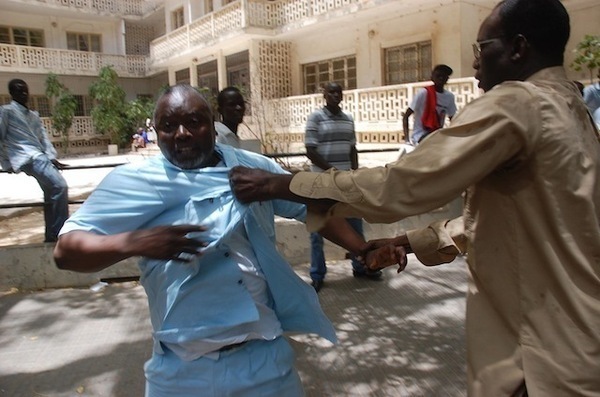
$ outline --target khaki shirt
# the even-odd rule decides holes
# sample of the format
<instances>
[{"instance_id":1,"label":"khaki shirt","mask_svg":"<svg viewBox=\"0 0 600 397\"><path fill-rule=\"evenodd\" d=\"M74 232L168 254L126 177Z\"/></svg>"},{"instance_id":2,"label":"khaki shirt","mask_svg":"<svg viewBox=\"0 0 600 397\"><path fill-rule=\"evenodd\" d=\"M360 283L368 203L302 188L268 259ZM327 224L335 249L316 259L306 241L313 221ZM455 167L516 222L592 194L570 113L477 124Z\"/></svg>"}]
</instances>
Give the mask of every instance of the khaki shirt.
<instances>
[{"instance_id":1,"label":"khaki shirt","mask_svg":"<svg viewBox=\"0 0 600 397\"><path fill-rule=\"evenodd\" d=\"M510 396L525 380L530 396L600 396L600 183L600 146L597 133L579 93L566 76L562 66L540 70L525 82L505 82L467 105L452 122L452 127L436 131L411 153L384 167L345 172L301 173L294 177L290 188L297 195L314 198L330 198L341 202L331 208L327 216L361 216L370 222L388 223L437 208L466 190L463 218L449 222L439 222L425 229L409 233L409 240L419 259L429 265L451 261L459 250L467 250L470 280L467 302L467 337L469 396Z\"/></svg>"}]
</instances>

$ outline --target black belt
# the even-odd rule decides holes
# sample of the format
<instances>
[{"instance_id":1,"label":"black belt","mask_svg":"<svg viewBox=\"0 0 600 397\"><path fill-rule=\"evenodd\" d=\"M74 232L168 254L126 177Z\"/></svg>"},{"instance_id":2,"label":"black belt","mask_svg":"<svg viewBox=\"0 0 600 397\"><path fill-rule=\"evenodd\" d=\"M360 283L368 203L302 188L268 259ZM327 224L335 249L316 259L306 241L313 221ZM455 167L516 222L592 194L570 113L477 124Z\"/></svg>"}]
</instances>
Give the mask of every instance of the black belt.
<instances>
[{"instance_id":1,"label":"black belt","mask_svg":"<svg viewBox=\"0 0 600 397\"><path fill-rule=\"evenodd\" d=\"M244 341L242 342L224 346L217 350L219 352L223 352L230 351L230 350L238 348L247 343L249 341Z\"/></svg>"}]
</instances>

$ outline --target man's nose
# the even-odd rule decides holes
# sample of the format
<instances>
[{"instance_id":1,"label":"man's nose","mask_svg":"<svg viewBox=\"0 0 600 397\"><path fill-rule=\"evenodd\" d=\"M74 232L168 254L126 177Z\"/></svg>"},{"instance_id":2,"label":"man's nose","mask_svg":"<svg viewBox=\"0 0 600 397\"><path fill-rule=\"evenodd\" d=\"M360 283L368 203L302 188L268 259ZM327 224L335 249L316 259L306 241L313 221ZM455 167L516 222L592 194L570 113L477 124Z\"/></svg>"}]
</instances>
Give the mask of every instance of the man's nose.
<instances>
[{"instance_id":1,"label":"man's nose","mask_svg":"<svg viewBox=\"0 0 600 397\"><path fill-rule=\"evenodd\" d=\"M475 70L478 70L480 66L479 59L475 58L474 58L472 66Z\"/></svg>"},{"instance_id":2,"label":"man's nose","mask_svg":"<svg viewBox=\"0 0 600 397\"><path fill-rule=\"evenodd\" d=\"M175 137L180 139L189 137L191 134L187 128L182 124L181 123L177 129L176 135Z\"/></svg>"}]
</instances>

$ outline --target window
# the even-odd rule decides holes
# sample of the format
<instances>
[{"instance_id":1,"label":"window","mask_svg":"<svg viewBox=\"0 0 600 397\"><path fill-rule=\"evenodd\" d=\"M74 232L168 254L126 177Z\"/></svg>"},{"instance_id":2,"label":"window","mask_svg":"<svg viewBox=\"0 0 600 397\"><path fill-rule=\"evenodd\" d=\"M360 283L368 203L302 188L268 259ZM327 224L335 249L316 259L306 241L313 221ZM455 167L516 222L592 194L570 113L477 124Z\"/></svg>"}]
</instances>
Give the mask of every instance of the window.
<instances>
[{"instance_id":1,"label":"window","mask_svg":"<svg viewBox=\"0 0 600 397\"><path fill-rule=\"evenodd\" d=\"M39 29L34 29L15 27L0 26L0 43L20 45L26 46L41 47L45 47L44 31Z\"/></svg>"},{"instance_id":2,"label":"window","mask_svg":"<svg viewBox=\"0 0 600 397\"><path fill-rule=\"evenodd\" d=\"M385 85L408 83L429 80L431 75L432 61L432 50L431 41L426 41L407 45L390 48L384 50L385 71Z\"/></svg>"},{"instance_id":3,"label":"window","mask_svg":"<svg viewBox=\"0 0 600 397\"><path fill-rule=\"evenodd\" d=\"M77 102L77 107L75 111L75 116L91 116L91 113L93 101L92 101L91 97L87 96L79 95L73 95L75 99Z\"/></svg>"},{"instance_id":4,"label":"window","mask_svg":"<svg viewBox=\"0 0 600 397\"><path fill-rule=\"evenodd\" d=\"M206 90L216 97L219 91L218 86L218 78L217 61L215 60L206 63L197 65L198 87Z\"/></svg>"},{"instance_id":5,"label":"window","mask_svg":"<svg viewBox=\"0 0 600 397\"><path fill-rule=\"evenodd\" d=\"M205 15L214 11L214 7L213 0L204 0L204 9Z\"/></svg>"},{"instance_id":6,"label":"window","mask_svg":"<svg viewBox=\"0 0 600 397\"><path fill-rule=\"evenodd\" d=\"M185 69L179 70L175 72L175 83L178 84L189 84L190 82L190 72L189 67Z\"/></svg>"},{"instance_id":7,"label":"window","mask_svg":"<svg viewBox=\"0 0 600 397\"><path fill-rule=\"evenodd\" d=\"M183 26L184 26L184 10L182 6L171 13L172 30L175 30Z\"/></svg>"},{"instance_id":8,"label":"window","mask_svg":"<svg viewBox=\"0 0 600 397\"><path fill-rule=\"evenodd\" d=\"M249 61L249 51L244 51L226 57L227 81L227 86L234 86L238 88L243 92L244 96L248 101L250 94L250 84Z\"/></svg>"},{"instance_id":9,"label":"window","mask_svg":"<svg viewBox=\"0 0 600 397\"><path fill-rule=\"evenodd\" d=\"M67 48L70 50L82 51L91 52L101 52L101 35L89 33L85 33L67 32Z\"/></svg>"},{"instance_id":10,"label":"window","mask_svg":"<svg viewBox=\"0 0 600 397\"><path fill-rule=\"evenodd\" d=\"M11 96L9 95L0 95L0 105L2 105L9 104L12 100Z\"/></svg>"},{"instance_id":11,"label":"window","mask_svg":"<svg viewBox=\"0 0 600 397\"><path fill-rule=\"evenodd\" d=\"M344 89L357 89L356 74L356 56L349 56L347 57L331 59L303 65L304 87L304 94L318 93L325 83L330 82L336 82L342 85Z\"/></svg>"},{"instance_id":12,"label":"window","mask_svg":"<svg viewBox=\"0 0 600 397\"><path fill-rule=\"evenodd\" d=\"M30 96L28 106L33 110L37 111L40 117L51 117L50 104L46 96Z\"/></svg>"}]
</instances>

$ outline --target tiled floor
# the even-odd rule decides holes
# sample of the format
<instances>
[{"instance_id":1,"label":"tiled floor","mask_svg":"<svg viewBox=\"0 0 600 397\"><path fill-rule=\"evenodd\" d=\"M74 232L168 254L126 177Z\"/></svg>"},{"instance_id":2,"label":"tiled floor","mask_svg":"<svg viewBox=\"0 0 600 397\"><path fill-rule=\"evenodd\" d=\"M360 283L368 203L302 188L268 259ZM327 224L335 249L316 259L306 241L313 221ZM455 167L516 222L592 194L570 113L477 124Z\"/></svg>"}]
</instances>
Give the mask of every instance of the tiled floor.
<instances>
[{"instance_id":1,"label":"tiled floor","mask_svg":"<svg viewBox=\"0 0 600 397\"><path fill-rule=\"evenodd\" d=\"M321 303L338 330L340 344L336 346L314 337L294 336L292 343L298 354L298 367L308 396L466 396L464 333L466 273L464 260L458 259L452 264L431 268L422 267L412 256L406 271L398 275L394 268L386 269L383 281L378 282L352 278L348 261L331 262L325 285L320 294ZM100 292L84 289L51 290L25 294L17 292L0 296L0 396L14 397L143 396L144 382L142 367L151 350L150 329L144 291L137 283L110 284ZM301 277L306 278L307 264L295 267Z\"/></svg>"}]
</instances>

